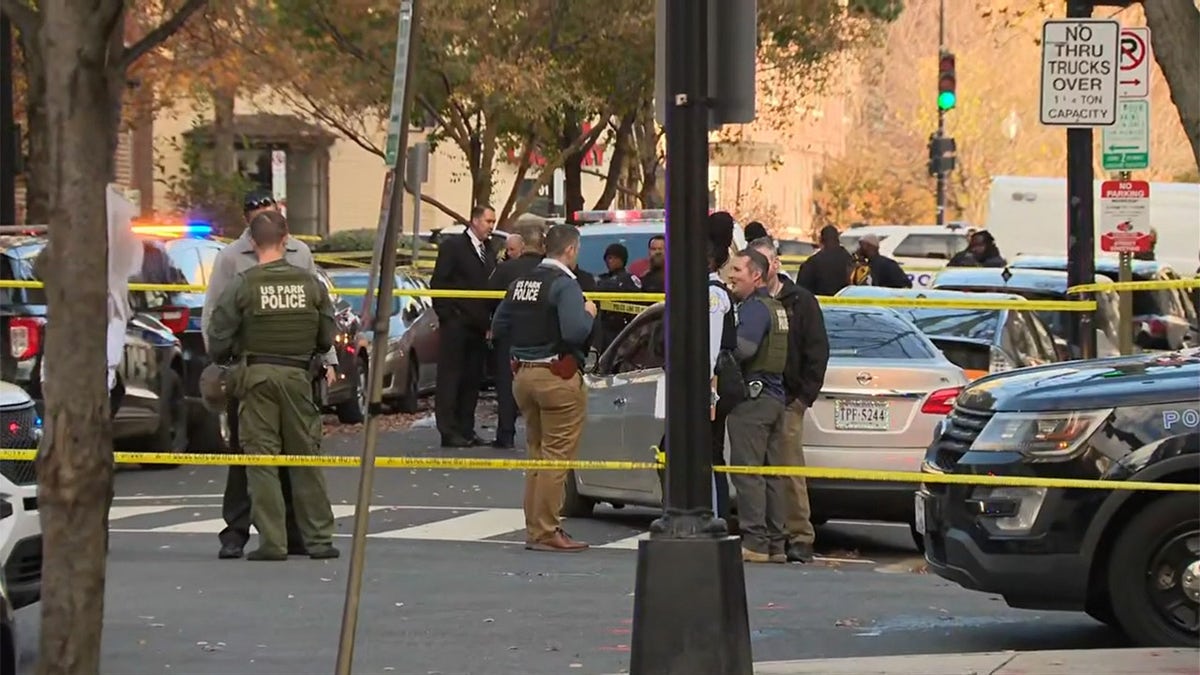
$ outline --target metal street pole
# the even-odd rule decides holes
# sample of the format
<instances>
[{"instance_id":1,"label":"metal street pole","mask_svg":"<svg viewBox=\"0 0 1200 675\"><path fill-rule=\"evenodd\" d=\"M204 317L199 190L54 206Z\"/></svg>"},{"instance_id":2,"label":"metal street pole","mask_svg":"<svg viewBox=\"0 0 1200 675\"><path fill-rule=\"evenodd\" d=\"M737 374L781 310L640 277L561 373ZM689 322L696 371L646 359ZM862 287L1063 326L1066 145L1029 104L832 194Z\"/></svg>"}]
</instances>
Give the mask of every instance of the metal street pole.
<instances>
[{"instance_id":1,"label":"metal street pole","mask_svg":"<svg viewBox=\"0 0 1200 675\"><path fill-rule=\"evenodd\" d=\"M936 175L936 225L944 225L946 220L946 199L947 175L943 160L939 158ZM945 0L940 0L939 9L939 56L945 52ZM938 125L935 137L940 140L945 137L945 112L940 104L938 110Z\"/></svg>"},{"instance_id":2,"label":"metal street pole","mask_svg":"<svg viewBox=\"0 0 1200 675\"><path fill-rule=\"evenodd\" d=\"M16 225L16 197L15 182L16 170L20 150L16 146L13 93L13 43L10 19L4 14L0 12L0 225Z\"/></svg>"},{"instance_id":3,"label":"metal street pole","mask_svg":"<svg viewBox=\"0 0 1200 675\"><path fill-rule=\"evenodd\" d=\"M419 0L401 0L401 18L407 11L410 23L410 39L407 47L406 66L401 95L402 99L396 166L392 168L394 180L383 240L379 273L379 292L375 299L373 322L375 338L372 342L370 358L368 409L352 540L348 576L336 665L336 675L351 675L365 558L366 538L372 489L382 401L383 368L376 366L386 361L392 300L394 288L398 238L401 230L404 193L402 182L412 101L412 83L415 63L413 44L417 41L419 32ZM372 299L367 295L364 304Z\"/></svg>"},{"instance_id":4,"label":"metal street pole","mask_svg":"<svg viewBox=\"0 0 1200 675\"><path fill-rule=\"evenodd\" d=\"M650 539L639 543L630 667L630 675L750 675L753 669L740 538L728 536L724 521L713 516L711 498L712 464L710 444L710 374L707 321L707 237L705 233L708 210L708 132L709 128L708 27L710 3L693 0L667 0L665 10L666 43L667 227L667 451L665 513L651 525Z\"/></svg>"},{"instance_id":5,"label":"metal street pole","mask_svg":"<svg viewBox=\"0 0 1200 675\"><path fill-rule=\"evenodd\" d=\"M1119 307L1119 319L1117 328L1119 341L1119 351L1121 355L1130 355L1133 350L1133 329L1132 325L1133 307L1133 296L1131 291L1123 289L1118 291ZM1119 271L1118 282L1125 283L1132 281L1132 253L1122 252L1119 255ZM1130 171L1120 171L1118 180L1125 181L1130 181L1132 176Z\"/></svg>"},{"instance_id":6,"label":"metal street pole","mask_svg":"<svg viewBox=\"0 0 1200 675\"><path fill-rule=\"evenodd\" d=\"M1068 243L1068 286L1095 283L1093 143L1093 129L1089 128L1067 128ZM1071 312L1072 319L1070 323L1071 343L1080 347L1082 359L1096 358L1096 339L1092 312ZM1091 0L1067 0L1067 18L1090 18L1093 8ZM1079 300L1093 300L1093 294L1080 294Z\"/></svg>"}]
</instances>

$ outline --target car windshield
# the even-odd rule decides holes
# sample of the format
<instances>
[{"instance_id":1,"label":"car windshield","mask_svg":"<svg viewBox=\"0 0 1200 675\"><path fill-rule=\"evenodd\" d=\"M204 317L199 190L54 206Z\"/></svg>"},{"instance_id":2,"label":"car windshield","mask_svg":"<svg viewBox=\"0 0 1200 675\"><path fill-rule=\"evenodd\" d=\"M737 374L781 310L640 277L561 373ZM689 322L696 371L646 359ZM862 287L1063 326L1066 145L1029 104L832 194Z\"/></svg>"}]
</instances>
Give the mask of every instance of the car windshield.
<instances>
[{"instance_id":1,"label":"car windshield","mask_svg":"<svg viewBox=\"0 0 1200 675\"><path fill-rule=\"evenodd\" d=\"M897 310L908 317L925 335L968 338L991 342L995 338L1001 312L993 310L911 308Z\"/></svg>"},{"instance_id":2,"label":"car windshield","mask_svg":"<svg viewBox=\"0 0 1200 675\"><path fill-rule=\"evenodd\" d=\"M823 314L830 345L830 357L870 359L936 359L940 353L912 324L900 317L874 312L835 310L826 310Z\"/></svg>"},{"instance_id":3,"label":"car windshield","mask_svg":"<svg viewBox=\"0 0 1200 675\"><path fill-rule=\"evenodd\" d=\"M609 245L619 243L625 246L629 255L628 263L647 257L649 240L657 234L652 232L641 232L625 234L588 234L586 225L581 230L580 252L578 258L578 267L593 274L599 274L607 271L607 266L604 260L604 252Z\"/></svg>"}]
</instances>

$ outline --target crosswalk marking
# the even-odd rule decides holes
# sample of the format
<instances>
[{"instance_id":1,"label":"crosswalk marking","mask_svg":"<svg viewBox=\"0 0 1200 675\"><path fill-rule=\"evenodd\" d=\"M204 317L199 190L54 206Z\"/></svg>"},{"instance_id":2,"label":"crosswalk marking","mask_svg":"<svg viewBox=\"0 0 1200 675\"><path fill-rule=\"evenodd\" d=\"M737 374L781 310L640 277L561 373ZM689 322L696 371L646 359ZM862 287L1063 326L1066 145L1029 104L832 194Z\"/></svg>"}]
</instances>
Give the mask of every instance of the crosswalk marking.
<instances>
[{"instance_id":1,"label":"crosswalk marking","mask_svg":"<svg viewBox=\"0 0 1200 675\"><path fill-rule=\"evenodd\" d=\"M222 518L184 522L163 526L140 529L131 531L143 531L161 533L199 534L218 534L227 526ZM335 519L353 517L356 510L355 505L335 504L331 506ZM378 506L372 506L369 512L375 512L388 507ZM119 532L128 531L118 528L112 529ZM175 508L196 508L194 507L171 507ZM121 507L125 508L141 508L139 507ZM110 522L114 519L110 515Z\"/></svg>"},{"instance_id":2,"label":"crosswalk marking","mask_svg":"<svg viewBox=\"0 0 1200 675\"><path fill-rule=\"evenodd\" d=\"M164 505L153 505L149 506L111 506L109 512L109 519L110 523L116 520L144 515L156 514L164 512ZM166 505L170 508L190 508L186 505Z\"/></svg>"},{"instance_id":3,"label":"crosswalk marking","mask_svg":"<svg viewBox=\"0 0 1200 675\"><path fill-rule=\"evenodd\" d=\"M635 536L630 537L599 546L598 548L629 550L637 550L639 547L639 541L648 540L650 535L648 531Z\"/></svg>"},{"instance_id":4,"label":"crosswalk marking","mask_svg":"<svg viewBox=\"0 0 1200 675\"><path fill-rule=\"evenodd\" d=\"M524 529L525 525L523 510L511 508L493 508L417 526L377 533L373 536L380 538L456 541L471 541L484 540Z\"/></svg>"}]
</instances>

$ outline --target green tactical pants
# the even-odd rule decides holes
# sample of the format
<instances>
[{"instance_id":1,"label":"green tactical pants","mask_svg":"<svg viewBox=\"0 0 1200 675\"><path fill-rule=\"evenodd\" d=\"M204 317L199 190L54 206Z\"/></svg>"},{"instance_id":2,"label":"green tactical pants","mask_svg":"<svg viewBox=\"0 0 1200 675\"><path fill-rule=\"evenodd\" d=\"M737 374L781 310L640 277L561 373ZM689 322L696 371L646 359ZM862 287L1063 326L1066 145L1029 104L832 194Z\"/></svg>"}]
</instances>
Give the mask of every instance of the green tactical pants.
<instances>
[{"instance_id":1,"label":"green tactical pants","mask_svg":"<svg viewBox=\"0 0 1200 675\"><path fill-rule=\"evenodd\" d=\"M287 455L318 455L320 446L321 428L320 412L313 400L309 373L305 370L286 366L258 364L246 367L239 419L239 431L242 448L246 454ZM331 546L334 520L321 467L289 467L296 522L308 552ZM251 503L252 520L260 535L260 552L287 555L286 512L277 466L247 466L247 480Z\"/></svg>"}]
</instances>

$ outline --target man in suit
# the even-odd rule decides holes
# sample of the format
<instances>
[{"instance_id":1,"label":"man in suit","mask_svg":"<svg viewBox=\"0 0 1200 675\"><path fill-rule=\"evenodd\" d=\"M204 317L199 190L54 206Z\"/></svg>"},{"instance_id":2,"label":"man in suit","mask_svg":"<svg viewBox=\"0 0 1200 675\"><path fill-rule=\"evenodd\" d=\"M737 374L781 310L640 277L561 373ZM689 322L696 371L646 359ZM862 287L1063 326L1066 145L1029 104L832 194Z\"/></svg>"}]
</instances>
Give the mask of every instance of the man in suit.
<instances>
[{"instance_id":1,"label":"man in suit","mask_svg":"<svg viewBox=\"0 0 1200 675\"><path fill-rule=\"evenodd\" d=\"M439 358L435 410L442 447L463 448L486 444L475 432L475 412L488 351L487 340L494 300L484 299L434 298L433 306L439 320ZM439 242L437 258L431 280L431 289L485 290L496 264L497 253L490 245L490 236L495 228L496 214L490 206L482 205L473 208L466 232L444 236Z\"/></svg>"}]
</instances>

